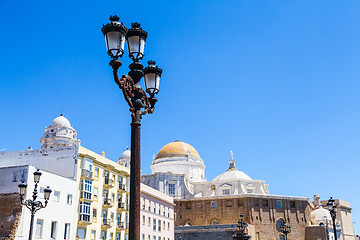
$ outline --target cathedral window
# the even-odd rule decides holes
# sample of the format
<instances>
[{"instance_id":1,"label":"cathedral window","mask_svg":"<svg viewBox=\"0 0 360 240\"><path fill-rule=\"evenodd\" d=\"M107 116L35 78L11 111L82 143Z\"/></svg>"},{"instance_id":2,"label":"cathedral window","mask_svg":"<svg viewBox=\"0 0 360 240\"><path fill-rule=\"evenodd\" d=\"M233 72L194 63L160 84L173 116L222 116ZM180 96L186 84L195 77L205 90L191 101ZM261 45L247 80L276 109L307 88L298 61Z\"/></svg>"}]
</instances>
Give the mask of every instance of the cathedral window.
<instances>
[{"instance_id":1,"label":"cathedral window","mask_svg":"<svg viewBox=\"0 0 360 240\"><path fill-rule=\"evenodd\" d=\"M276 208L282 208L282 201L280 200L276 200Z\"/></svg>"},{"instance_id":2,"label":"cathedral window","mask_svg":"<svg viewBox=\"0 0 360 240\"><path fill-rule=\"evenodd\" d=\"M217 219L214 219L211 221L211 225L218 225L219 224Z\"/></svg>"},{"instance_id":3,"label":"cathedral window","mask_svg":"<svg viewBox=\"0 0 360 240\"><path fill-rule=\"evenodd\" d=\"M217 201L211 201L211 208L217 208Z\"/></svg>"},{"instance_id":4,"label":"cathedral window","mask_svg":"<svg viewBox=\"0 0 360 240\"><path fill-rule=\"evenodd\" d=\"M238 206L243 206L243 204L241 200L239 198L238 200Z\"/></svg>"},{"instance_id":5,"label":"cathedral window","mask_svg":"<svg viewBox=\"0 0 360 240\"><path fill-rule=\"evenodd\" d=\"M295 208L295 201L290 201L290 206L291 208Z\"/></svg>"},{"instance_id":6,"label":"cathedral window","mask_svg":"<svg viewBox=\"0 0 360 240\"><path fill-rule=\"evenodd\" d=\"M230 195L230 189L223 189L223 195Z\"/></svg>"},{"instance_id":7,"label":"cathedral window","mask_svg":"<svg viewBox=\"0 0 360 240\"><path fill-rule=\"evenodd\" d=\"M247 189L247 193L249 194L253 193L253 189Z\"/></svg>"},{"instance_id":8,"label":"cathedral window","mask_svg":"<svg viewBox=\"0 0 360 240\"><path fill-rule=\"evenodd\" d=\"M226 207L232 207L232 200L227 200L226 203Z\"/></svg>"},{"instance_id":9,"label":"cathedral window","mask_svg":"<svg viewBox=\"0 0 360 240\"><path fill-rule=\"evenodd\" d=\"M263 200L263 207L268 207L268 200Z\"/></svg>"},{"instance_id":10,"label":"cathedral window","mask_svg":"<svg viewBox=\"0 0 360 240\"><path fill-rule=\"evenodd\" d=\"M169 195L175 195L175 183L169 183L168 185L168 189Z\"/></svg>"},{"instance_id":11,"label":"cathedral window","mask_svg":"<svg viewBox=\"0 0 360 240\"><path fill-rule=\"evenodd\" d=\"M191 202L187 202L186 205L186 209L189 210L191 209Z\"/></svg>"}]
</instances>

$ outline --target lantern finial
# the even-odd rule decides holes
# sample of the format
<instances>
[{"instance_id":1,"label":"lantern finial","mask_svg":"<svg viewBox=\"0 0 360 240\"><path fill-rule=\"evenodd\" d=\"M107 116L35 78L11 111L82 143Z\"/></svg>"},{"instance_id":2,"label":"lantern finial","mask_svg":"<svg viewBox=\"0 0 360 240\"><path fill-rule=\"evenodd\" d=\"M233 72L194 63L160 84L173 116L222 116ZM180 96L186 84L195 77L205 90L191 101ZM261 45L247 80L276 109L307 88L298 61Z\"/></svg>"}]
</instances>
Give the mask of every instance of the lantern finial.
<instances>
[{"instance_id":1,"label":"lantern finial","mask_svg":"<svg viewBox=\"0 0 360 240\"><path fill-rule=\"evenodd\" d=\"M120 17L119 17L116 15L110 15L109 20L112 21L119 21Z\"/></svg>"},{"instance_id":2,"label":"lantern finial","mask_svg":"<svg viewBox=\"0 0 360 240\"><path fill-rule=\"evenodd\" d=\"M141 25L139 24L141 23L135 22L130 25L134 28L140 28Z\"/></svg>"},{"instance_id":3,"label":"lantern finial","mask_svg":"<svg viewBox=\"0 0 360 240\"><path fill-rule=\"evenodd\" d=\"M156 63L156 61L150 60L149 62L148 60L148 65L155 65Z\"/></svg>"}]
</instances>

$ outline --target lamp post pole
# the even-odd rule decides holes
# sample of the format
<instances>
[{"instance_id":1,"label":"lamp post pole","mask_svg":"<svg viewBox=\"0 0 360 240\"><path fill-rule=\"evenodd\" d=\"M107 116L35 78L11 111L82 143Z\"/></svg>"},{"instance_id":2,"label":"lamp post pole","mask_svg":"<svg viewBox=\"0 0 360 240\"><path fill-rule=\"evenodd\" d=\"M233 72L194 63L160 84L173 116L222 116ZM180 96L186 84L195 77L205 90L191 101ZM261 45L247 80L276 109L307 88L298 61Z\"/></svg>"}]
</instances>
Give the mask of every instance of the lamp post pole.
<instances>
[{"instance_id":1,"label":"lamp post pole","mask_svg":"<svg viewBox=\"0 0 360 240\"><path fill-rule=\"evenodd\" d=\"M155 96L159 91L159 86L162 69L158 68L155 61L148 61L149 66L145 68L139 61L144 57L144 51L145 41L147 37L147 32L142 29L139 23L133 23L131 29L127 29L122 23L119 23L119 16L110 16L111 22L103 26L102 31L106 40L107 52L112 59L109 64L113 69L114 80L122 91L125 99L129 106L132 120L131 125L130 186L129 240L140 240L140 187L141 179L140 139L141 119L143 115L153 113L155 108L154 106L157 101ZM118 75L118 69L122 64L118 58L123 56L124 50L125 38L127 41L129 56L133 61L129 66L130 71L128 76L123 75L120 79ZM141 88L140 83L141 78L144 78L146 92Z\"/></svg>"},{"instance_id":2,"label":"lamp post pole","mask_svg":"<svg viewBox=\"0 0 360 240\"><path fill-rule=\"evenodd\" d=\"M328 208L328 209L330 212L330 213L332 220L333 225L334 233L335 240L337 240L337 236L336 223L336 217L337 207L335 203L335 201L331 196L330 199L329 199L327 204Z\"/></svg>"},{"instance_id":3,"label":"lamp post pole","mask_svg":"<svg viewBox=\"0 0 360 240\"><path fill-rule=\"evenodd\" d=\"M36 212L42 208L46 207L52 191L48 186L44 191L44 197L45 201L44 204L41 202L36 200L38 196L38 192L37 190L39 181L40 181L41 172L38 170L34 172L34 182L35 184L33 192L32 199L29 199L24 201L24 199L26 192L27 184L23 183L18 184L19 190L20 200L21 204L28 208L29 209L31 213L31 217L29 233L29 240L32 240L33 231L34 217Z\"/></svg>"}]
</instances>

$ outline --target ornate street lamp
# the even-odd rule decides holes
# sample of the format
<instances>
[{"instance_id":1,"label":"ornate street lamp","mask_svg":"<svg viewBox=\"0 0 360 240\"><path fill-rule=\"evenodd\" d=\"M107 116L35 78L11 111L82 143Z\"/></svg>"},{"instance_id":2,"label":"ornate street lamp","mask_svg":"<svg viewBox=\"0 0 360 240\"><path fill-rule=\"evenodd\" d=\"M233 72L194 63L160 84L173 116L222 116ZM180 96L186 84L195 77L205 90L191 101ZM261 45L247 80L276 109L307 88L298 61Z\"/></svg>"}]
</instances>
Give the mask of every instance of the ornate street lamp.
<instances>
[{"instance_id":1,"label":"ornate street lamp","mask_svg":"<svg viewBox=\"0 0 360 240\"><path fill-rule=\"evenodd\" d=\"M287 236L290 232L291 234L291 226L289 225L285 222L280 228L281 232L285 235L285 240L287 240Z\"/></svg>"},{"instance_id":2,"label":"ornate street lamp","mask_svg":"<svg viewBox=\"0 0 360 240\"><path fill-rule=\"evenodd\" d=\"M246 231L248 224L244 221L244 217L243 214L240 214L240 220L238 222L237 227L238 225L238 230L236 234L233 237L234 240L247 240L252 238L250 237Z\"/></svg>"},{"instance_id":3,"label":"ornate street lamp","mask_svg":"<svg viewBox=\"0 0 360 240\"><path fill-rule=\"evenodd\" d=\"M334 233L335 240L337 240L337 236L336 223L335 224L336 220L337 206L336 207L335 201L331 196L327 203L328 209L330 212L331 218L332 218Z\"/></svg>"},{"instance_id":4,"label":"ornate street lamp","mask_svg":"<svg viewBox=\"0 0 360 240\"><path fill-rule=\"evenodd\" d=\"M142 116L148 113L153 113L155 108L154 106L157 101L155 96L159 91L160 78L162 73L162 69L158 68L155 61L148 61L149 66L144 69L143 65L139 62L144 56L144 49L147 36L147 32L142 29L139 23L133 23L131 29L126 30L125 38L127 42L129 56L133 61L129 66L130 71L127 76L123 75L120 79L118 75L118 69L122 64L118 58L122 56L124 52L124 47L123 36L125 27L119 22L119 17L115 15L110 17L111 22L103 26L102 31L106 41L108 54L112 59L109 64L113 69L114 80L122 91L125 99L129 106L132 120L131 127L131 150L130 173L130 203L129 226L129 240L140 240L140 172L141 168L140 155L140 129ZM110 49L108 45L109 34L112 30L121 37L112 37L110 41L117 44L112 44ZM141 88L140 81L143 76L144 78L146 92Z\"/></svg>"},{"instance_id":5,"label":"ornate street lamp","mask_svg":"<svg viewBox=\"0 0 360 240\"><path fill-rule=\"evenodd\" d=\"M42 173L38 170L33 173L34 177L34 182L35 184L33 193L32 198L24 201L24 198L26 194L27 184L23 183L21 183L18 185L21 204L25 206L29 209L31 213L31 217L29 235L29 240L32 240L34 217L35 213L42 208L46 207L52 191L48 186L44 191L44 198L45 200L44 205L41 201L36 201L38 192L37 189Z\"/></svg>"}]
</instances>

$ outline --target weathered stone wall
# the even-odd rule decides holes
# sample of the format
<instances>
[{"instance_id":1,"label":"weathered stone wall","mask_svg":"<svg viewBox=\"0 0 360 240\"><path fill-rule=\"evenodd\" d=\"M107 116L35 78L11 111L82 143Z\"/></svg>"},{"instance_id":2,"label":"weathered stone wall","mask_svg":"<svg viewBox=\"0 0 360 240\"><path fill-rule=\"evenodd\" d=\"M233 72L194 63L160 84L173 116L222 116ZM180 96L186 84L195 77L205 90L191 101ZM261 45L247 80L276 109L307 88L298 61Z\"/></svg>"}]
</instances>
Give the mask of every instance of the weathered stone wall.
<instances>
[{"instance_id":1,"label":"weathered stone wall","mask_svg":"<svg viewBox=\"0 0 360 240\"><path fill-rule=\"evenodd\" d=\"M288 236L288 240L301 240L305 239L305 229L310 219L310 203L307 198L286 197L278 196L259 196L261 195L251 196L247 195L245 196L233 196L217 198L209 198L182 200L175 200L176 207L175 208L176 215L175 222L175 226L182 226L189 224L194 226L203 225L210 225L216 221L219 224L236 224L239 219L240 214L244 214L244 220L254 228L248 231L253 239L273 240L278 239L281 234L276 223L280 218L291 225L292 231ZM279 200L281 203L281 207L279 207ZM214 207L214 202L216 202L216 207Z\"/></svg>"},{"instance_id":2,"label":"weathered stone wall","mask_svg":"<svg viewBox=\"0 0 360 240\"><path fill-rule=\"evenodd\" d=\"M323 226L308 226L310 227L306 227L305 236L305 240L327 240L327 235L326 228Z\"/></svg>"},{"instance_id":3,"label":"weathered stone wall","mask_svg":"<svg viewBox=\"0 0 360 240\"><path fill-rule=\"evenodd\" d=\"M15 235L16 230L20 220L21 215L22 207L20 203L19 194L17 193L10 193L6 194L0 194L0 240L13 240Z\"/></svg>"}]
</instances>

